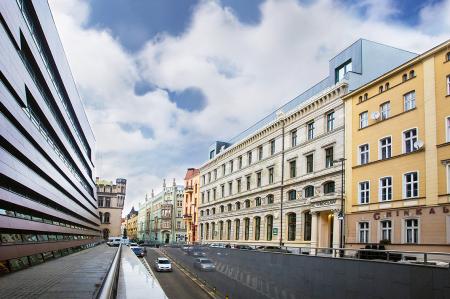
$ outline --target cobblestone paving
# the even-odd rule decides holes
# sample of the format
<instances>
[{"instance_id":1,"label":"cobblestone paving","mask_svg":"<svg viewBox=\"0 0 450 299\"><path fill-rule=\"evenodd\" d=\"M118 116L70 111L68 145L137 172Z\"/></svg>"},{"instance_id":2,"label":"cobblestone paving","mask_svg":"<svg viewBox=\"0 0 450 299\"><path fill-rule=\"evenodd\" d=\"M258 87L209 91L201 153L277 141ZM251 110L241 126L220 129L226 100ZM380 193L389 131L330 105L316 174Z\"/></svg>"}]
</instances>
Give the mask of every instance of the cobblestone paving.
<instances>
[{"instance_id":1,"label":"cobblestone paving","mask_svg":"<svg viewBox=\"0 0 450 299\"><path fill-rule=\"evenodd\" d=\"M100 245L89 249L57 259L23 270L10 274L0 278L0 298L91 298L95 297L102 283L117 250L116 247L109 247L105 245Z\"/></svg>"}]
</instances>

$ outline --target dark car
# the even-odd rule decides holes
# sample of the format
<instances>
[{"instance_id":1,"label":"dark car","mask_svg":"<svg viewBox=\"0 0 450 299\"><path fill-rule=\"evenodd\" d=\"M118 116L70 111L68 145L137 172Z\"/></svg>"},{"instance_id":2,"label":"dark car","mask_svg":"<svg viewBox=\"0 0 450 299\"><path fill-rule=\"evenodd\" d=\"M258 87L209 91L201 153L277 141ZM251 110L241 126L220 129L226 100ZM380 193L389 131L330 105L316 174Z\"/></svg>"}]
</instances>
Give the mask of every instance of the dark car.
<instances>
[{"instance_id":1,"label":"dark car","mask_svg":"<svg viewBox=\"0 0 450 299\"><path fill-rule=\"evenodd\" d=\"M248 250L254 250L254 248L248 245L235 245L236 250L237 249Z\"/></svg>"},{"instance_id":2,"label":"dark car","mask_svg":"<svg viewBox=\"0 0 450 299\"><path fill-rule=\"evenodd\" d=\"M292 253L289 250L282 248L278 246L261 246L256 249L263 251L275 252L282 253Z\"/></svg>"},{"instance_id":3,"label":"dark car","mask_svg":"<svg viewBox=\"0 0 450 299\"><path fill-rule=\"evenodd\" d=\"M145 255L145 251L143 247L137 246L133 246L129 248L136 254L136 256L140 257L144 257Z\"/></svg>"}]
</instances>

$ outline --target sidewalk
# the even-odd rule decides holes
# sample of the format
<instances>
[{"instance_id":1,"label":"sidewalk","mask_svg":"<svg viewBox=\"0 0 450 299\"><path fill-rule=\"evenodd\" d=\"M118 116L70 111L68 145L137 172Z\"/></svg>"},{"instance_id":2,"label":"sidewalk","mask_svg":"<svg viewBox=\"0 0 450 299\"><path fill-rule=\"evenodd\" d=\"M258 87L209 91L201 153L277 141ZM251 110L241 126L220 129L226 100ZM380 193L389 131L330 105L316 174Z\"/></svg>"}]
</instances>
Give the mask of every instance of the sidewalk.
<instances>
[{"instance_id":1,"label":"sidewalk","mask_svg":"<svg viewBox=\"0 0 450 299\"><path fill-rule=\"evenodd\" d=\"M5 298L91 298L95 297L104 279L117 251L117 247L109 247L106 245L101 245L57 259L23 270L10 274L0 278L0 297Z\"/></svg>"}]
</instances>

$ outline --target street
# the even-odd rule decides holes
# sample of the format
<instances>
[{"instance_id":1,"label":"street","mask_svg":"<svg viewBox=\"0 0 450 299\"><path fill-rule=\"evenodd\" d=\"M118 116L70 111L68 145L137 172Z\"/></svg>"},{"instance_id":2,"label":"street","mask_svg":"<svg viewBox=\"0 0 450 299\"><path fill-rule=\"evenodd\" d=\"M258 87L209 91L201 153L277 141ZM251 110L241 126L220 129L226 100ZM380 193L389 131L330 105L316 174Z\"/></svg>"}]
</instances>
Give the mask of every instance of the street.
<instances>
[{"instance_id":1,"label":"street","mask_svg":"<svg viewBox=\"0 0 450 299\"><path fill-rule=\"evenodd\" d=\"M169 299L206 299L210 298L202 289L176 267L172 264L173 272L156 272L154 267L154 263L157 257L165 257L160 253L159 249L147 248L147 252L146 259L161 286Z\"/></svg>"}]
</instances>

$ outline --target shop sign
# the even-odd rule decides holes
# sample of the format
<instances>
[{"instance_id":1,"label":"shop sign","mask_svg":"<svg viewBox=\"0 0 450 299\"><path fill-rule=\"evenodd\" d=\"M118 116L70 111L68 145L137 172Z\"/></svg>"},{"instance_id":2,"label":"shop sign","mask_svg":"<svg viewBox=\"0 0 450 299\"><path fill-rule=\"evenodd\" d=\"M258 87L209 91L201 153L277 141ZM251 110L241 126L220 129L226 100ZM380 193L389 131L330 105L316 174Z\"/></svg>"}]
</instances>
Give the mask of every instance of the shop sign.
<instances>
[{"instance_id":1,"label":"shop sign","mask_svg":"<svg viewBox=\"0 0 450 299\"><path fill-rule=\"evenodd\" d=\"M333 200L327 200L313 203L313 206L317 208L319 207L330 206L334 205L336 203L336 199L331 199Z\"/></svg>"},{"instance_id":2,"label":"shop sign","mask_svg":"<svg viewBox=\"0 0 450 299\"><path fill-rule=\"evenodd\" d=\"M373 216L374 220L378 220L382 217L387 218L403 216L418 216L426 214L432 215L436 215L438 213L448 214L450 210L449 206L443 206L441 207L422 208L410 209L400 209L391 211L379 212L374 213Z\"/></svg>"}]
</instances>

